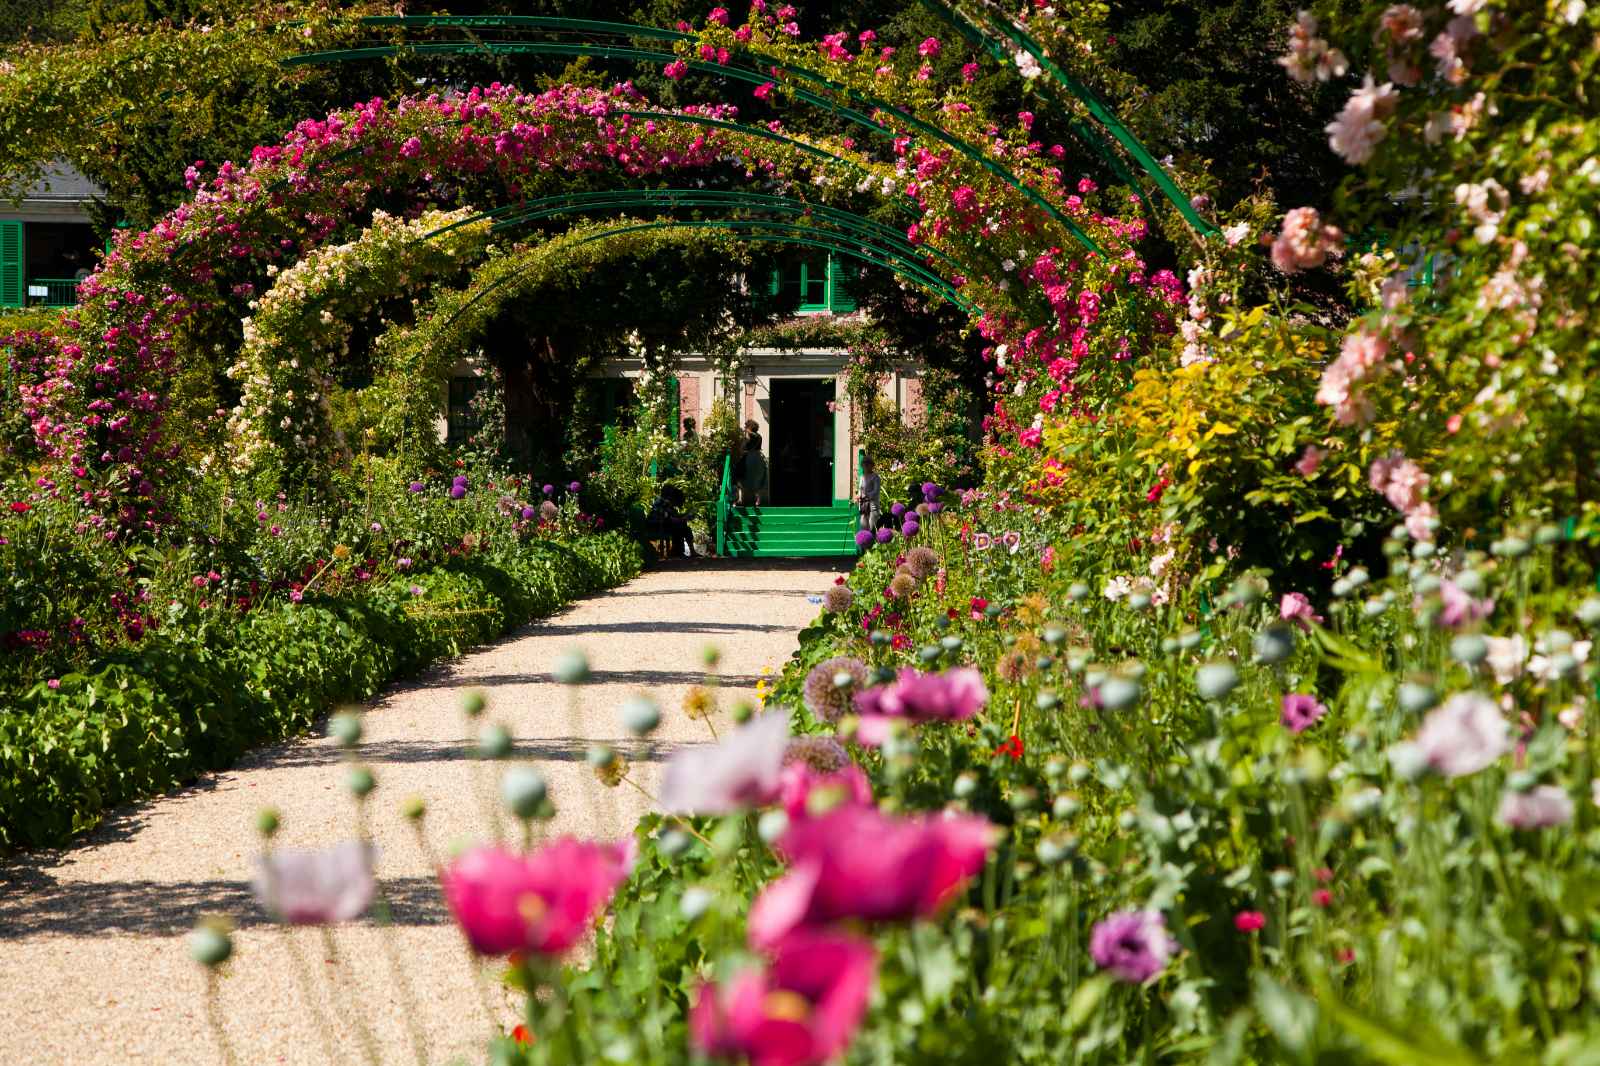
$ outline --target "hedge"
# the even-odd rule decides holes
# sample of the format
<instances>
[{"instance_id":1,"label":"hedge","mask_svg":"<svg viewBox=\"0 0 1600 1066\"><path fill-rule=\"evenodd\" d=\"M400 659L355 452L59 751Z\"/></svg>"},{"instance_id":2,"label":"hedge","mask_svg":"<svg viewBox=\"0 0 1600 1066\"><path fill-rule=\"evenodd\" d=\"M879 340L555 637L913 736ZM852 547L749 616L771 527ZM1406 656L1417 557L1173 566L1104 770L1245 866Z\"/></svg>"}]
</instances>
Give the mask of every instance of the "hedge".
<instances>
[{"instance_id":1,"label":"hedge","mask_svg":"<svg viewBox=\"0 0 1600 1066\"><path fill-rule=\"evenodd\" d=\"M498 636L512 626L549 614L574 598L629 580L643 568L640 545L620 533L607 532L570 543L533 542L507 557L457 559L436 570L390 581L352 597L270 603L225 624L170 626L133 647L105 657L85 672L62 676L56 689L41 683L19 693L0 693L0 849L59 844L98 823L105 809L153 795L230 764L249 747L306 731L318 716L341 702L370 698L391 680L414 674L429 663Z\"/></svg>"}]
</instances>

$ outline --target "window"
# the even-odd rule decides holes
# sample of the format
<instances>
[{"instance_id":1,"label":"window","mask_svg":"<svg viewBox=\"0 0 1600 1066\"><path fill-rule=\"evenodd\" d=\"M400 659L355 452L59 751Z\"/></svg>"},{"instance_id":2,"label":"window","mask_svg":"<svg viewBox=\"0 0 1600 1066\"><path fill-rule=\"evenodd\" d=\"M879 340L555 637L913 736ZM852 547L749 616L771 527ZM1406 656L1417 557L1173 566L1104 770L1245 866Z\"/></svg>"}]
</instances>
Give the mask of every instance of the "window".
<instances>
[{"instance_id":1,"label":"window","mask_svg":"<svg viewBox=\"0 0 1600 1066\"><path fill-rule=\"evenodd\" d=\"M817 253L791 258L773 273L770 292L773 296L784 295L792 299L798 314L818 314L822 313L845 314L855 311L858 306L848 287L854 275L854 268L846 266L844 258L837 255Z\"/></svg>"},{"instance_id":2,"label":"window","mask_svg":"<svg viewBox=\"0 0 1600 1066\"><path fill-rule=\"evenodd\" d=\"M480 427L479 421L471 405L483 382L478 378L456 377L449 381L446 443L450 445L463 445Z\"/></svg>"}]
</instances>

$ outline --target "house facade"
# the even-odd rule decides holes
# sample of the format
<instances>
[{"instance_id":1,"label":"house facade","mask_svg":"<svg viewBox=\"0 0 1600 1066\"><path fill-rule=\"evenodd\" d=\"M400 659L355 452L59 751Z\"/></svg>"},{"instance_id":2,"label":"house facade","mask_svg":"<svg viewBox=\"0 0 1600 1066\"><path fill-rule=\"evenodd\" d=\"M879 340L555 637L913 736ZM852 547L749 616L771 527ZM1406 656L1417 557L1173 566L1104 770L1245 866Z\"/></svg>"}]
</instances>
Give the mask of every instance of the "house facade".
<instances>
[{"instance_id":1,"label":"house facade","mask_svg":"<svg viewBox=\"0 0 1600 1066\"><path fill-rule=\"evenodd\" d=\"M730 401L741 426L753 421L762 439L768 471L768 490L761 503L776 508L813 508L843 506L853 499L859 444L855 437L850 402L842 375L850 356L846 349L821 347L801 349L744 349L731 372L706 357L686 355L675 366L677 409L671 424L681 428L686 418L702 428L716 401ZM848 274L836 259L824 253L792 263L771 280L773 294L788 285L798 315L844 316L860 314L847 286ZM624 409L635 391L632 384L646 372L642 358L608 360L594 370L591 383L603 421ZM436 428L443 440L462 440L475 427L468 407L478 385L471 365L463 360L453 371ZM920 367L910 362L892 367L882 383L882 394L907 424L915 424L925 415Z\"/></svg>"},{"instance_id":2,"label":"house facade","mask_svg":"<svg viewBox=\"0 0 1600 1066\"><path fill-rule=\"evenodd\" d=\"M76 302L77 283L94 271L99 245L88 208L104 191L72 167L58 163L50 167L43 178L27 189L19 202L0 200L0 307L69 306Z\"/></svg>"}]
</instances>

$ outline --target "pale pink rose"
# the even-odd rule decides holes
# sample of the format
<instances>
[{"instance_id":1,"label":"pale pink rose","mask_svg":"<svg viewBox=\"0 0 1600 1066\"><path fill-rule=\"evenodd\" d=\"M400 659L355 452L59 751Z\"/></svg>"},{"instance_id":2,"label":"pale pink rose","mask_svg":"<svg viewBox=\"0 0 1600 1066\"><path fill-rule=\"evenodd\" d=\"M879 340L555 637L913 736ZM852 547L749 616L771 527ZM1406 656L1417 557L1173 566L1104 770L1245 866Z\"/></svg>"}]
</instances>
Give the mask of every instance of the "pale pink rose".
<instances>
[{"instance_id":1,"label":"pale pink rose","mask_svg":"<svg viewBox=\"0 0 1600 1066\"><path fill-rule=\"evenodd\" d=\"M1387 8L1380 17L1380 28L1397 45L1408 44L1421 39L1423 35L1423 18L1421 12L1415 7L1409 4L1396 4Z\"/></svg>"},{"instance_id":2,"label":"pale pink rose","mask_svg":"<svg viewBox=\"0 0 1600 1066\"><path fill-rule=\"evenodd\" d=\"M1282 227L1271 248L1271 258L1275 267L1283 273L1292 273L1321 266L1331 254L1337 255L1343 235L1337 227L1323 224L1318 210L1310 207L1298 207L1285 213Z\"/></svg>"},{"instance_id":3,"label":"pale pink rose","mask_svg":"<svg viewBox=\"0 0 1600 1066\"><path fill-rule=\"evenodd\" d=\"M1353 93L1335 120L1326 127L1331 149L1352 165L1364 164L1370 159L1376 146L1387 136L1386 120L1393 114L1399 98L1392 82L1378 86L1369 74L1360 88Z\"/></svg>"}]
</instances>

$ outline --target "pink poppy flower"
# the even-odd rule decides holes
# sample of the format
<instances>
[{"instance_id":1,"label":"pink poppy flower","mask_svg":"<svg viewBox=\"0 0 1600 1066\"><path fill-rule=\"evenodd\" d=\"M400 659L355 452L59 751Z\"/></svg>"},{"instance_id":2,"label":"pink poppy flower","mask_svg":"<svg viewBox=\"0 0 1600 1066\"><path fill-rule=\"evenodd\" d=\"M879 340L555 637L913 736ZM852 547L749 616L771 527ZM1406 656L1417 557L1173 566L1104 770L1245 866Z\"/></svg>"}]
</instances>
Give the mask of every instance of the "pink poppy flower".
<instances>
[{"instance_id":1,"label":"pink poppy flower","mask_svg":"<svg viewBox=\"0 0 1600 1066\"><path fill-rule=\"evenodd\" d=\"M807 818L814 807L823 806L833 809L841 805L873 805L873 795L869 781L860 767L852 762L832 771L820 770L807 762L795 760L784 766L781 774L780 801L791 820Z\"/></svg>"},{"instance_id":2,"label":"pink poppy flower","mask_svg":"<svg viewBox=\"0 0 1600 1066\"><path fill-rule=\"evenodd\" d=\"M298 925L320 925L348 921L360 916L369 906L375 891L373 868L374 849L368 844L352 840L325 851L276 850L261 858L252 885L256 898L264 909L286 923Z\"/></svg>"},{"instance_id":3,"label":"pink poppy flower","mask_svg":"<svg viewBox=\"0 0 1600 1066\"><path fill-rule=\"evenodd\" d=\"M1308 628L1311 622L1322 622L1323 618L1315 612L1309 600L1302 593L1292 592L1283 596L1280 605L1280 617L1286 621L1292 621L1303 628Z\"/></svg>"},{"instance_id":4,"label":"pink poppy flower","mask_svg":"<svg viewBox=\"0 0 1600 1066\"><path fill-rule=\"evenodd\" d=\"M795 936L780 947L765 970L743 972L723 984L702 984L689 1016L690 1041L697 1050L712 1057L747 1060L754 1066L816 1066L835 1057L847 1047L865 1012L875 974L876 954L872 945L855 938L822 934Z\"/></svg>"},{"instance_id":5,"label":"pink poppy flower","mask_svg":"<svg viewBox=\"0 0 1600 1066\"><path fill-rule=\"evenodd\" d=\"M789 872L763 889L750 910L748 929L751 943L759 948L777 945L797 929L813 928L850 917L870 921L897 921L934 915L954 898L968 879L981 871L996 834L989 821L977 816L892 817L866 806L849 806L792 824L778 842L777 849L791 864Z\"/></svg>"},{"instance_id":6,"label":"pink poppy flower","mask_svg":"<svg viewBox=\"0 0 1600 1066\"><path fill-rule=\"evenodd\" d=\"M485 955L502 955L518 950L553 956L566 951L586 935L595 914L627 877L633 865L635 848L632 838L615 844L600 844L563 837L525 856L492 847L478 847L455 861L440 875L446 902L475 952Z\"/></svg>"},{"instance_id":7,"label":"pink poppy flower","mask_svg":"<svg viewBox=\"0 0 1600 1066\"><path fill-rule=\"evenodd\" d=\"M675 754L666 767L660 794L661 805L670 812L704 814L725 814L771 803L778 795L782 768L789 741L788 714L782 710L766 712L733 732L717 744L692 747Z\"/></svg>"},{"instance_id":8,"label":"pink poppy flower","mask_svg":"<svg viewBox=\"0 0 1600 1066\"><path fill-rule=\"evenodd\" d=\"M952 669L940 674L923 674L910 667L901 670L897 679L890 684L858 691L855 698L856 708L861 718L857 733L858 742L875 747L887 736L892 719L901 718L911 721L957 721L969 719L986 704L989 696L980 672L970 667Z\"/></svg>"}]
</instances>

